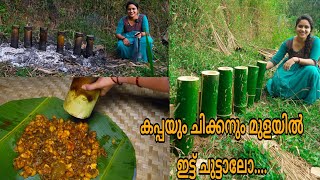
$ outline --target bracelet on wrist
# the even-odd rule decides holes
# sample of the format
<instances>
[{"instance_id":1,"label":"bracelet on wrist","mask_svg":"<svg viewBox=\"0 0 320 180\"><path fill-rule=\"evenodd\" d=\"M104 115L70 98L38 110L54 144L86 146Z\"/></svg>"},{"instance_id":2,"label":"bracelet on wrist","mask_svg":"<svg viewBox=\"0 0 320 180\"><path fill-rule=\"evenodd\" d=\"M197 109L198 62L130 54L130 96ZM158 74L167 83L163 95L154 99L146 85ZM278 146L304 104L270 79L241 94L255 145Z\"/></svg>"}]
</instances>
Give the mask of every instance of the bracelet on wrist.
<instances>
[{"instance_id":1,"label":"bracelet on wrist","mask_svg":"<svg viewBox=\"0 0 320 180\"><path fill-rule=\"evenodd\" d=\"M110 76L111 80L116 84L121 85L123 84L119 82L119 78L117 76L115 81L112 76L111 78Z\"/></svg>"},{"instance_id":2,"label":"bracelet on wrist","mask_svg":"<svg viewBox=\"0 0 320 180\"><path fill-rule=\"evenodd\" d=\"M122 40L126 39L126 37L124 37L120 40Z\"/></svg>"},{"instance_id":3,"label":"bracelet on wrist","mask_svg":"<svg viewBox=\"0 0 320 180\"><path fill-rule=\"evenodd\" d=\"M139 77L136 77L136 85L139 87L143 87L139 85L139 79L138 81Z\"/></svg>"}]
</instances>

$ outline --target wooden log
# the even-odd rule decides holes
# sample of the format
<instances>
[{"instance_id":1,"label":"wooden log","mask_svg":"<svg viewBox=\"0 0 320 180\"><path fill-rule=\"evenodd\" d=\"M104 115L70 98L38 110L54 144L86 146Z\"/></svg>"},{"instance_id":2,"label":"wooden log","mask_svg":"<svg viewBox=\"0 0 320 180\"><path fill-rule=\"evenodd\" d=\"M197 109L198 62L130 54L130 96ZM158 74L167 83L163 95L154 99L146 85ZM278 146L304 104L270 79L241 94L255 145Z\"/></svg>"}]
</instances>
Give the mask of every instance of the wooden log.
<instances>
[{"instance_id":1,"label":"wooden log","mask_svg":"<svg viewBox=\"0 0 320 180\"><path fill-rule=\"evenodd\" d=\"M239 66L235 67L234 89L234 113L237 114L243 114L246 112L247 102L247 86L248 72L248 68L244 66Z\"/></svg>"},{"instance_id":2,"label":"wooden log","mask_svg":"<svg viewBox=\"0 0 320 180\"><path fill-rule=\"evenodd\" d=\"M220 74L219 80L218 97L217 116L223 119L225 119L230 118L230 117L232 114L232 96L233 76L233 68L229 67L219 67L218 70Z\"/></svg>"},{"instance_id":3,"label":"wooden log","mask_svg":"<svg viewBox=\"0 0 320 180\"><path fill-rule=\"evenodd\" d=\"M217 112L218 90L219 84L219 74L221 74L217 71L213 71L209 70L210 71L202 71L201 95L200 110L202 112L206 115L206 121L208 122L211 118L215 118L216 120Z\"/></svg>"},{"instance_id":4,"label":"wooden log","mask_svg":"<svg viewBox=\"0 0 320 180\"><path fill-rule=\"evenodd\" d=\"M265 61L259 61L258 60L257 65L259 68L257 83L256 92L255 98L255 102L258 102L260 99L262 92L263 85L266 69L267 62Z\"/></svg>"},{"instance_id":5,"label":"wooden log","mask_svg":"<svg viewBox=\"0 0 320 180\"><path fill-rule=\"evenodd\" d=\"M198 77L186 76L182 76L177 78L177 94L175 106L176 108L174 114L175 119L179 118L183 121L182 122L187 124L188 128L188 134L183 136L182 140L175 139L175 146L182 151L183 154L186 155L189 153L193 146L193 136L190 135L190 130L192 126L192 124L196 122L199 99L198 97L199 87L199 79Z\"/></svg>"},{"instance_id":6,"label":"wooden log","mask_svg":"<svg viewBox=\"0 0 320 180\"><path fill-rule=\"evenodd\" d=\"M247 94L248 98L247 103L247 107L251 107L254 103L255 96L256 90L257 81L259 68L258 66L250 65L248 67L248 73L247 90Z\"/></svg>"}]
</instances>

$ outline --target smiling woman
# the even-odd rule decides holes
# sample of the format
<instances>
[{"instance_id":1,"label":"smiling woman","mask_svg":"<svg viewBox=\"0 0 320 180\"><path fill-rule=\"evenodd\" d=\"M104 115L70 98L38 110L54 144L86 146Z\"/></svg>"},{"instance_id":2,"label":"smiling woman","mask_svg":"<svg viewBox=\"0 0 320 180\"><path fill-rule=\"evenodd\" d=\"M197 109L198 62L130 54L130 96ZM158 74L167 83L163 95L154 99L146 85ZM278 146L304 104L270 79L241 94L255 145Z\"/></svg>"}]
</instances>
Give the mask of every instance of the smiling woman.
<instances>
[{"instance_id":1,"label":"smiling woman","mask_svg":"<svg viewBox=\"0 0 320 180\"><path fill-rule=\"evenodd\" d=\"M151 37L145 35L149 34L149 26L147 17L143 14L139 14L139 6L135 1L130 1L126 3L127 16L122 17L119 22L116 31L116 36L118 39L117 51L121 58L130 59L135 61L140 60L144 62L148 62L147 53L147 37L152 49L152 43L153 41Z\"/></svg>"},{"instance_id":2,"label":"smiling woman","mask_svg":"<svg viewBox=\"0 0 320 180\"><path fill-rule=\"evenodd\" d=\"M267 70L278 64L284 57L287 53L289 57L284 59L275 73L273 78L268 81L266 88L271 96L280 97L291 99L296 99L303 100L310 105L320 98L320 70L317 65L320 55L320 39L315 36L310 36L313 29L313 19L308 15L302 15L297 19L295 28L296 36L290 38L283 42L279 50L267 64Z\"/></svg>"}]
</instances>

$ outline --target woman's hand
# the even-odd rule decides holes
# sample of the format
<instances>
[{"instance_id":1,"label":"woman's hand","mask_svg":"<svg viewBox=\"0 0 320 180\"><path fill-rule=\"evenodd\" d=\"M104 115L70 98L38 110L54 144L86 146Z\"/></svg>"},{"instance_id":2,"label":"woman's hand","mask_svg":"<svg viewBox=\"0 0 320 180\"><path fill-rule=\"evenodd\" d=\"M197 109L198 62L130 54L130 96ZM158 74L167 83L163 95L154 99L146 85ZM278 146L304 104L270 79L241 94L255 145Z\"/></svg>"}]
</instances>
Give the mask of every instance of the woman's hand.
<instances>
[{"instance_id":1,"label":"woman's hand","mask_svg":"<svg viewBox=\"0 0 320 180\"><path fill-rule=\"evenodd\" d=\"M135 37L140 38L142 37L142 32L139 32L135 34Z\"/></svg>"},{"instance_id":2,"label":"woman's hand","mask_svg":"<svg viewBox=\"0 0 320 180\"><path fill-rule=\"evenodd\" d=\"M286 70L290 70L291 66L294 64L296 64L294 63L298 61L298 58L296 57L292 57L292 58L288 60L284 63L283 68Z\"/></svg>"},{"instance_id":3,"label":"woman's hand","mask_svg":"<svg viewBox=\"0 0 320 180\"><path fill-rule=\"evenodd\" d=\"M123 41L124 45L129 46L130 46L130 41L126 38L124 38Z\"/></svg>"},{"instance_id":4,"label":"woman's hand","mask_svg":"<svg viewBox=\"0 0 320 180\"><path fill-rule=\"evenodd\" d=\"M100 95L101 96L103 96L114 86L115 82L109 77L100 77L97 81L91 84L86 84L82 86L82 89L87 90L92 90L99 89L101 90Z\"/></svg>"}]
</instances>

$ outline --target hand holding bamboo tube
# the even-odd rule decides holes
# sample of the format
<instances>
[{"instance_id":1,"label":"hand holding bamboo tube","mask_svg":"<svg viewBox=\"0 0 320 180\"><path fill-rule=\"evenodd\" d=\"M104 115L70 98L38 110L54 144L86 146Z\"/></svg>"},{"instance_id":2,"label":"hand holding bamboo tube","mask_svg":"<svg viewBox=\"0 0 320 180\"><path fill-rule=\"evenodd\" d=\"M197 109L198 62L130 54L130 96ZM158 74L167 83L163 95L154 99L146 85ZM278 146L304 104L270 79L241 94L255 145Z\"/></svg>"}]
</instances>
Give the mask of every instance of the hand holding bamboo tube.
<instances>
[{"instance_id":1,"label":"hand holding bamboo tube","mask_svg":"<svg viewBox=\"0 0 320 180\"><path fill-rule=\"evenodd\" d=\"M97 81L91 84L83 84L82 89L86 90L90 90L101 89L101 91L100 95L103 96L116 84L120 85L123 83L137 85L137 86L146 88L151 89L156 91L165 92L169 93L169 83L168 78L162 77L100 77Z\"/></svg>"}]
</instances>

